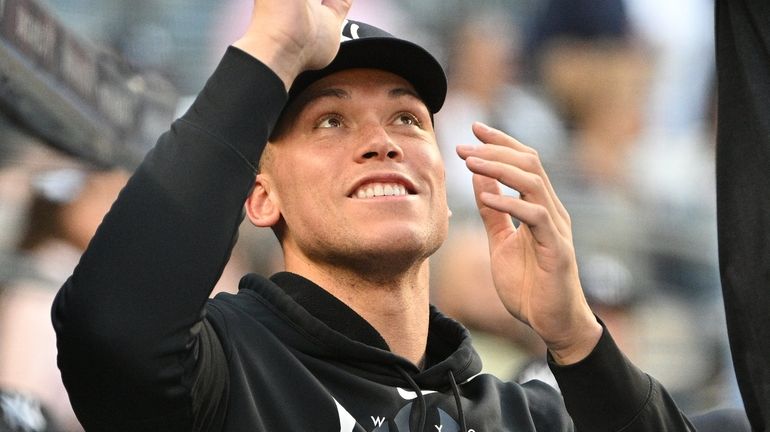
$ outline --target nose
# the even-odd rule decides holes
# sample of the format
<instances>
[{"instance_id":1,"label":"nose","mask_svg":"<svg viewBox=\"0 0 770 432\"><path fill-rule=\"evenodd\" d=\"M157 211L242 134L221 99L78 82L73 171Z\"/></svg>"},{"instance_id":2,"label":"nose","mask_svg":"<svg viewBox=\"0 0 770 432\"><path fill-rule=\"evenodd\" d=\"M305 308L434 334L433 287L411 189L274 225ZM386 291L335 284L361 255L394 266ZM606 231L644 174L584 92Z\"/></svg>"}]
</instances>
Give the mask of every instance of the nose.
<instances>
[{"instance_id":1,"label":"nose","mask_svg":"<svg viewBox=\"0 0 770 432\"><path fill-rule=\"evenodd\" d=\"M382 160L389 159L399 161L403 160L403 149L393 140L391 136L383 126L379 124L370 124L362 127L361 144L357 150L356 157L358 162L363 162L367 160Z\"/></svg>"}]
</instances>

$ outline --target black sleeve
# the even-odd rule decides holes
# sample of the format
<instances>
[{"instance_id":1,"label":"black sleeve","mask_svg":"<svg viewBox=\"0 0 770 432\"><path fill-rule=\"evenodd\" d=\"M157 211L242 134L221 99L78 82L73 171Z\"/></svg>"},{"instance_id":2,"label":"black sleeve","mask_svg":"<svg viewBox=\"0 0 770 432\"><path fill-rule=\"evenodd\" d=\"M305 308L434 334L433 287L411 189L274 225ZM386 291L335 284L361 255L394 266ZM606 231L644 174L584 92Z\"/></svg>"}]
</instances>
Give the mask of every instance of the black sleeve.
<instances>
[{"instance_id":1,"label":"black sleeve","mask_svg":"<svg viewBox=\"0 0 770 432\"><path fill-rule=\"evenodd\" d=\"M716 0L716 36L718 87L717 160L717 212L720 270L730 344L737 378L746 410L755 431L770 431L770 61L770 3L766 0Z\"/></svg>"},{"instance_id":2,"label":"black sleeve","mask_svg":"<svg viewBox=\"0 0 770 432\"><path fill-rule=\"evenodd\" d=\"M242 216L244 202L255 180L255 165L287 98L283 82L263 64L241 51L231 47L188 112L163 135L127 184L103 222L75 270L58 294L51 311L59 350L58 363L75 411L87 430L137 430L190 431L197 411L218 409L198 406L191 394L226 391L222 370L205 370L224 367L221 361L221 346L205 323L203 308L230 255Z\"/></svg>"},{"instance_id":3,"label":"black sleeve","mask_svg":"<svg viewBox=\"0 0 770 432\"><path fill-rule=\"evenodd\" d=\"M574 365L562 366L555 363L549 354L549 365L556 378L563 395L566 408L573 420L576 430L581 432L618 431L629 432L694 431L695 429L680 411L665 389L654 379L637 368L623 355L605 327L599 342L590 355Z\"/></svg>"}]
</instances>

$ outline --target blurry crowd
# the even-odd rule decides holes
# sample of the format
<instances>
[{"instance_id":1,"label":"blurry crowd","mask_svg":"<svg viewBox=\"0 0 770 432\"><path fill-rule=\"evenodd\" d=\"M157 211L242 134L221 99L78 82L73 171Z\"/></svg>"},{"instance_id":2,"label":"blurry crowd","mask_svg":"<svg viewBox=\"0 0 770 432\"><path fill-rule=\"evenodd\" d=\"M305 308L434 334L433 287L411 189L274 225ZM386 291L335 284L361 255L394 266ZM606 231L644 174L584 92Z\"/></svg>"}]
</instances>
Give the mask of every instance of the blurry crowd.
<instances>
[{"instance_id":1,"label":"blurry crowd","mask_svg":"<svg viewBox=\"0 0 770 432\"><path fill-rule=\"evenodd\" d=\"M534 378L555 384L544 361L545 348L527 327L510 317L497 300L489 271L486 238L475 208L469 173L455 153L455 145L475 142L469 124L479 120L503 130L538 151L556 191L571 215L582 283L590 304L630 359L666 385L682 408L690 414L716 407L741 407L727 347L717 263L714 179L714 102L713 3L706 0L500 0L469 2L456 0L358 0L349 16L380 26L428 47L446 66L450 89L446 104L434 122L446 163L449 203L453 213L448 241L432 259L432 301L470 329L487 371L522 382ZM55 340L49 317L51 301L129 175L129 169L94 167L56 152L4 119L0 123L0 417L24 430L79 431L55 366ZM139 66L163 72L185 95L197 92L226 46L238 36L248 17L252 0L214 2L188 1L47 0L46 5L85 38L113 48ZM268 274L282 267L273 234L245 225L220 289L235 290L240 274L252 271Z\"/></svg>"}]
</instances>

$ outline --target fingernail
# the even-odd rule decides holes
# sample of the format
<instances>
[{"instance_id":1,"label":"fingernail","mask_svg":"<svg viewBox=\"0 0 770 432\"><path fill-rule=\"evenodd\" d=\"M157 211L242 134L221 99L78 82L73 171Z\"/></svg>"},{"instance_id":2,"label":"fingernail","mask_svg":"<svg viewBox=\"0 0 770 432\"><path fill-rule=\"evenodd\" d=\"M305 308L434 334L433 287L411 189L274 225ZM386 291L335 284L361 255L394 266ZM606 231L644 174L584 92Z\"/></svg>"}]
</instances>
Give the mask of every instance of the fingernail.
<instances>
[{"instance_id":1,"label":"fingernail","mask_svg":"<svg viewBox=\"0 0 770 432\"><path fill-rule=\"evenodd\" d=\"M457 151L469 152L475 150L476 147L475 146L462 144L456 146Z\"/></svg>"},{"instance_id":2,"label":"fingernail","mask_svg":"<svg viewBox=\"0 0 770 432\"><path fill-rule=\"evenodd\" d=\"M492 132L494 129L484 123L480 122L477 121L476 123L483 131L488 132Z\"/></svg>"},{"instance_id":3,"label":"fingernail","mask_svg":"<svg viewBox=\"0 0 770 432\"><path fill-rule=\"evenodd\" d=\"M469 162L478 166L481 165L485 164L486 162L485 160L477 157L476 157L471 156L466 159L466 162Z\"/></svg>"}]
</instances>

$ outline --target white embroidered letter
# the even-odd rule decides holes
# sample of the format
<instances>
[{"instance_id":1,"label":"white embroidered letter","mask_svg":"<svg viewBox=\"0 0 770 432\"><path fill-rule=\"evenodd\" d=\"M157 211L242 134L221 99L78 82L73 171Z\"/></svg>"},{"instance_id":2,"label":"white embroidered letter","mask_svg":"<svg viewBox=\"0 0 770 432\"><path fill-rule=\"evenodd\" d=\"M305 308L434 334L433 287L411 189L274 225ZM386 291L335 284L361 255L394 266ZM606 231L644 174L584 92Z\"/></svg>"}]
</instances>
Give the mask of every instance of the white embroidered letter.
<instances>
[{"instance_id":1,"label":"white embroidered letter","mask_svg":"<svg viewBox=\"0 0 770 432\"><path fill-rule=\"evenodd\" d=\"M382 427L382 426L386 419L383 417L377 417L371 416L371 418L375 427Z\"/></svg>"}]
</instances>

